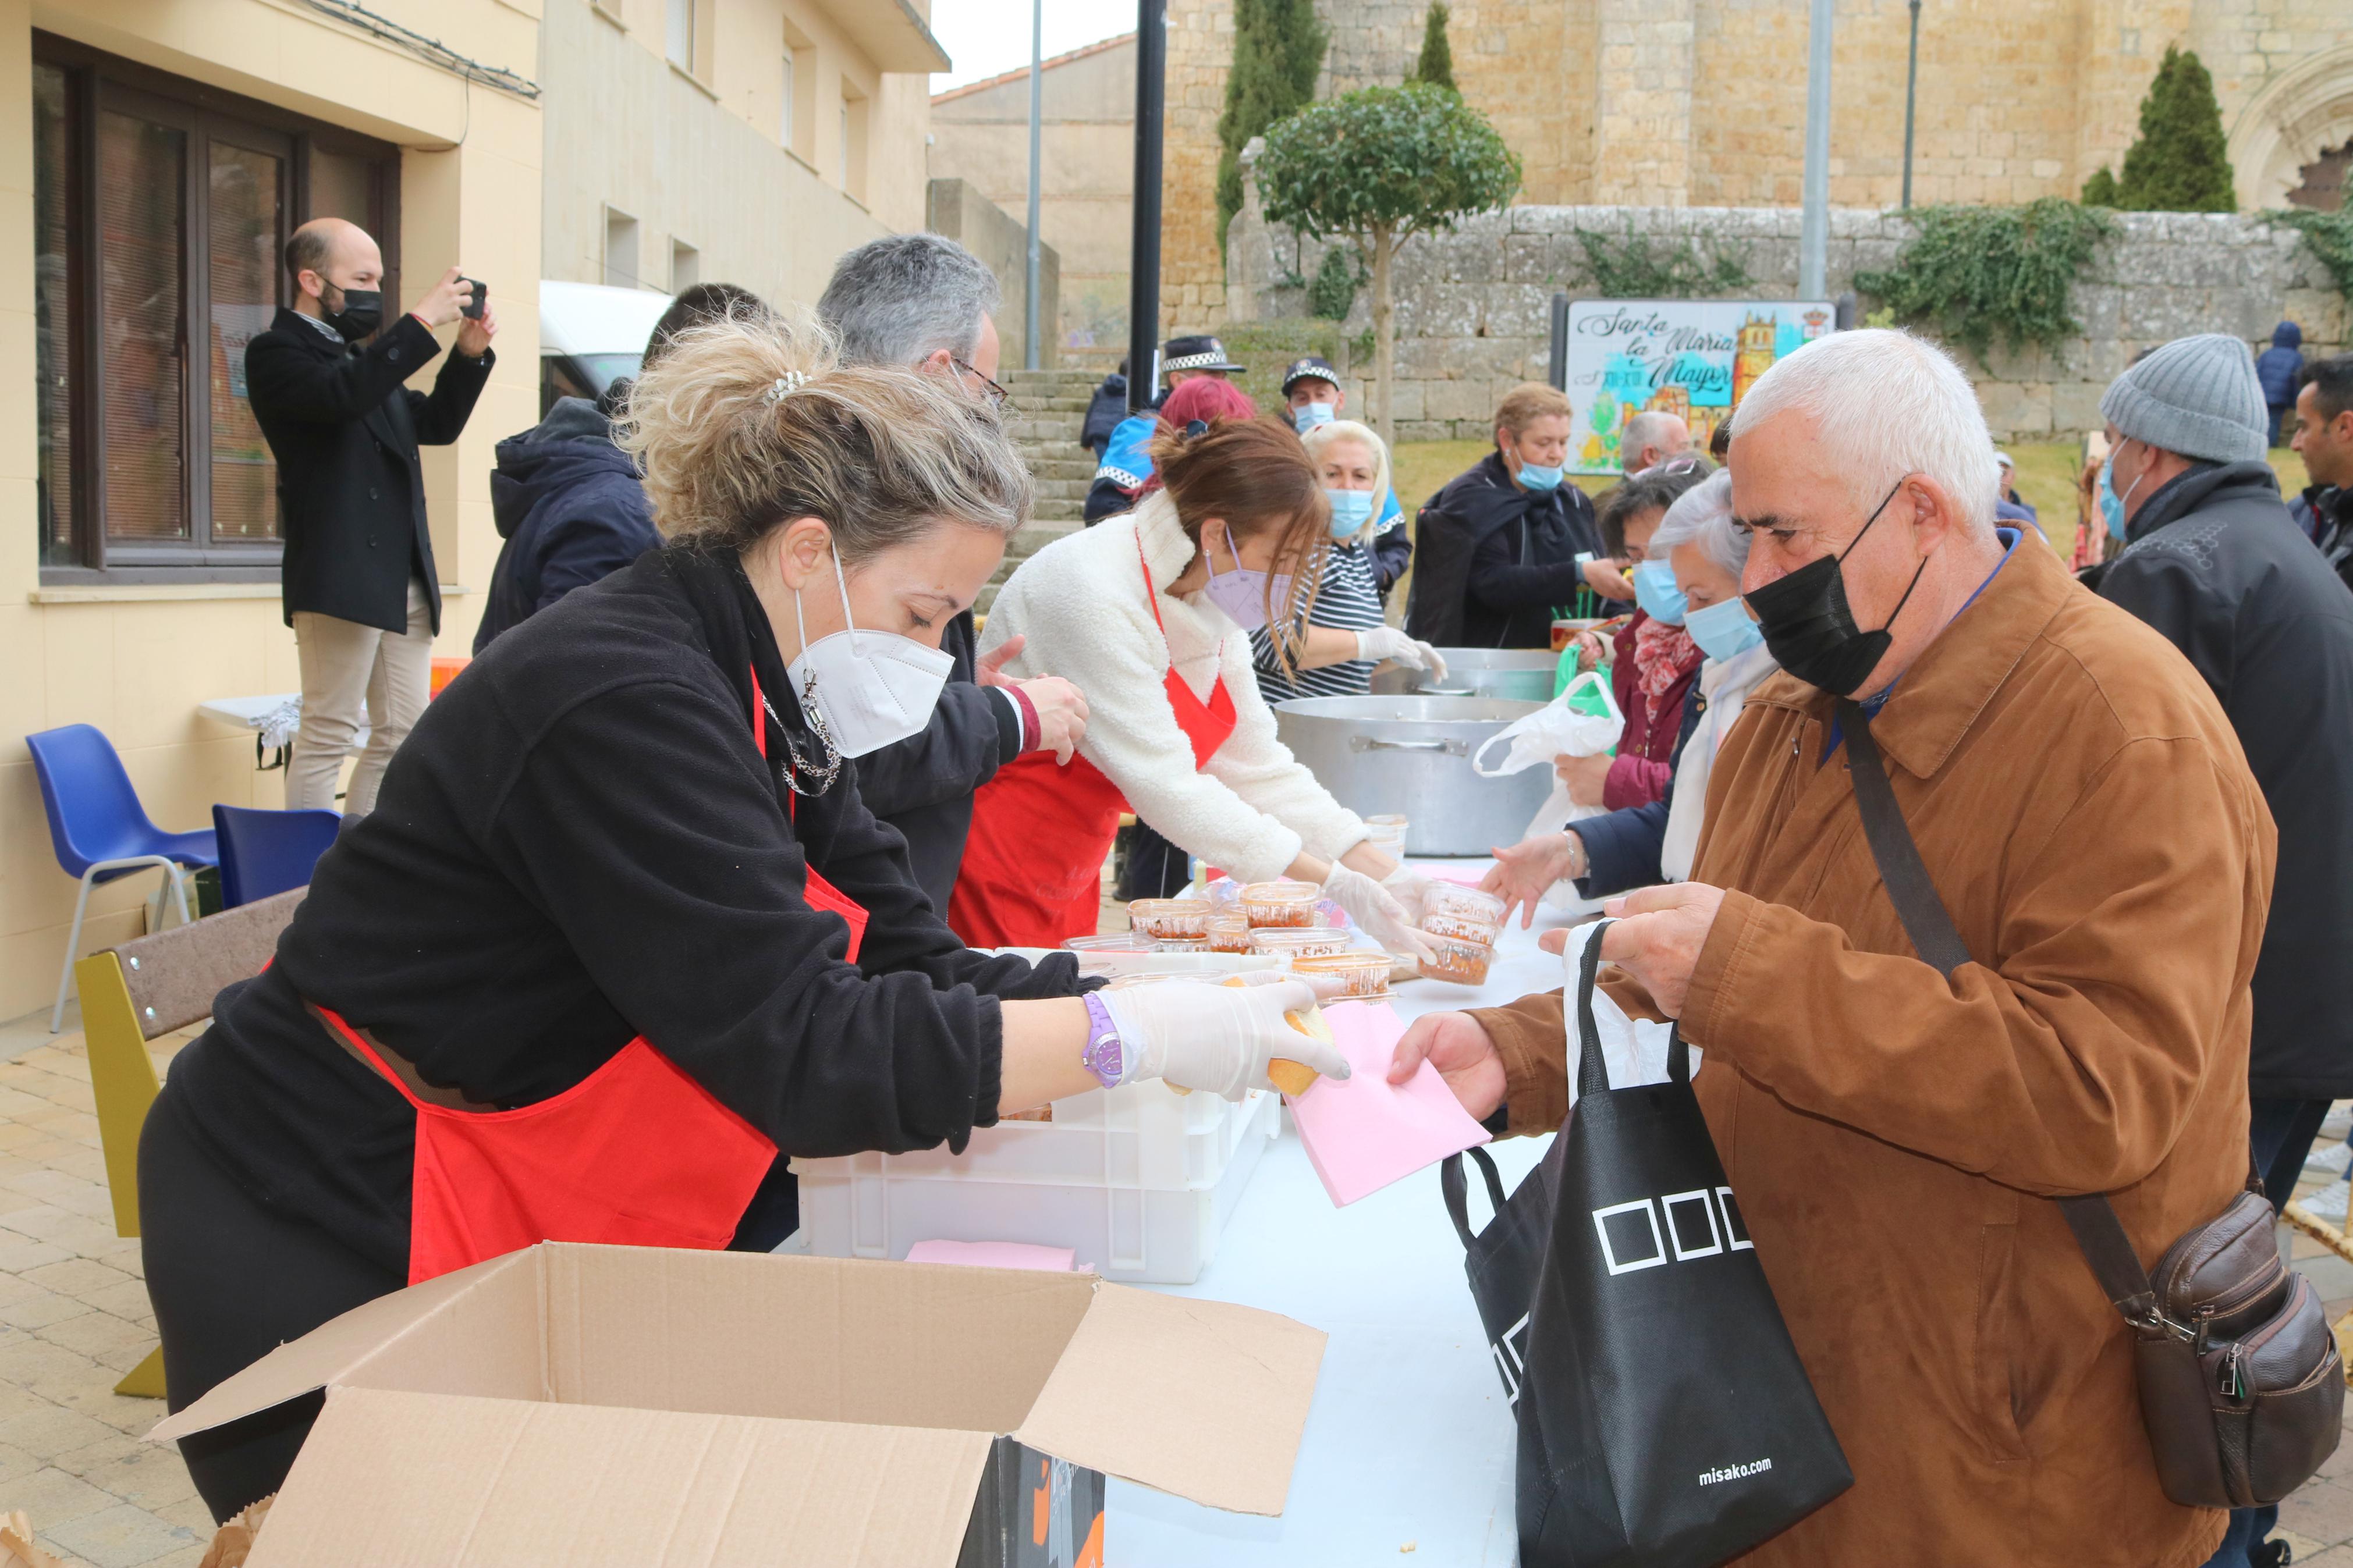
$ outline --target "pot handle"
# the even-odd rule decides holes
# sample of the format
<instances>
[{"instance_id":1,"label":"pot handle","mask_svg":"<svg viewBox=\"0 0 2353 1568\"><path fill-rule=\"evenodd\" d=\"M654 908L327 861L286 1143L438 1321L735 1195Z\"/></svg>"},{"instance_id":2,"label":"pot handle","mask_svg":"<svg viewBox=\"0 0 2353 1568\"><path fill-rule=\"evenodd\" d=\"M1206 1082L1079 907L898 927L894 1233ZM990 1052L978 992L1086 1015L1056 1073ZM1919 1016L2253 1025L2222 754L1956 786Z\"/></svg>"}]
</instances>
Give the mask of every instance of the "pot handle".
<instances>
[{"instance_id":1,"label":"pot handle","mask_svg":"<svg viewBox=\"0 0 2353 1568\"><path fill-rule=\"evenodd\" d=\"M1430 752L1457 755L1467 755L1468 745L1461 740L1435 739L1396 741L1358 734L1351 737L1351 749L1357 752L1377 751L1396 751Z\"/></svg>"}]
</instances>

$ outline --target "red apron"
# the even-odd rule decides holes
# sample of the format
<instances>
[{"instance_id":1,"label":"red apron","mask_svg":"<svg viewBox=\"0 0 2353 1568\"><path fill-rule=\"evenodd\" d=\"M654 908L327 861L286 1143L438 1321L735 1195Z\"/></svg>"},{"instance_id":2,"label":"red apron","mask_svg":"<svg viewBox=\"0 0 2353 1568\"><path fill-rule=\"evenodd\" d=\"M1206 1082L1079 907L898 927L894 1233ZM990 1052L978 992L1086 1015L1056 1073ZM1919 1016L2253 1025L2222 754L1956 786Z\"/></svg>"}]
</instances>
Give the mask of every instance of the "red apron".
<instances>
[{"instance_id":1,"label":"red apron","mask_svg":"<svg viewBox=\"0 0 2353 1568\"><path fill-rule=\"evenodd\" d=\"M948 925L967 945L1056 947L1071 937L1094 934L1100 924L1100 875L1126 805L1119 788L1082 755L1060 766L1050 752L1032 751L1006 764L977 793L963 863L951 896ZM1197 772L1222 745L1237 725L1237 710L1221 672L1206 701L1192 691L1172 665L1164 685L1177 724L1190 743ZM1139 561L1156 624L1166 633L1139 535Z\"/></svg>"},{"instance_id":2,"label":"red apron","mask_svg":"<svg viewBox=\"0 0 2353 1568\"><path fill-rule=\"evenodd\" d=\"M424 1100L343 1018L322 1007L316 1009L341 1039L385 1077L416 1111L409 1283L414 1284L543 1240L710 1249L725 1247L777 1152L776 1146L640 1037L574 1087L547 1100L503 1111L469 1111ZM810 868L805 896L810 906L840 914L850 928L849 958L856 960L868 913ZM767 752L760 690L754 675L754 733L762 756Z\"/></svg>"}]
</instances>

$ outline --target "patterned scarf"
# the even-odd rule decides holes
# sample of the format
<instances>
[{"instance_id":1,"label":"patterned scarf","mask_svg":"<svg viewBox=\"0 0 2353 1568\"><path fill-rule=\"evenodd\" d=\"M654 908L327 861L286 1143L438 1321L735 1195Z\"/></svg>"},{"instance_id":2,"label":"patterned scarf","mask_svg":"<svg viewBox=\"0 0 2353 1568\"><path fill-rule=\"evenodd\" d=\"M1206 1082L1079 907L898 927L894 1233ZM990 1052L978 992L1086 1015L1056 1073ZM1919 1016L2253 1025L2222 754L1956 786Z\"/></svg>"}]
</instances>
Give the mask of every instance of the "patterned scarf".
<instances>
[{"instance_id":1,"label":"patterned scarf","mask_svg":"<svg viewBox=\"0 0 2353 1568\"><path fill-rule=\"evenodd\" d=\"M1636 671L1635 686L1645 700L1648 720L1653 728L1659 723L1666 694L1701 664L1705 657L1683 627L1645 616L1636 627L1634 660Z\"/></svg>"}]
</instances>

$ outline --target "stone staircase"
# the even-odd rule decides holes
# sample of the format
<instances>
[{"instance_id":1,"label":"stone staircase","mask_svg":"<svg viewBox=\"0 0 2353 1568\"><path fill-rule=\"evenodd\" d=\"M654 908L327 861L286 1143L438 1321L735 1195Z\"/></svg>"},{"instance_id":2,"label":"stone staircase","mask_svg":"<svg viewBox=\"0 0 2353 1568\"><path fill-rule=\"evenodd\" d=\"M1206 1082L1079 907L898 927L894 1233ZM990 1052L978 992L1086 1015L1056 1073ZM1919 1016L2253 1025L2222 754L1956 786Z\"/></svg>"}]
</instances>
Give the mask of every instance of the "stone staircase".
<instances>
[{"instance_id":1,"label":"stone staircase","mask_svg":"<svg viewBox=\"0 0 2353 1568\"><path fill-rule=\"evenodd\" d=\"M1030 553L1082 525L1082 503L1096 468L1096 458L1079 442L1086 407L1102 374L1090 368L1001 372L1000 378L1011 392L1009 428L1030 469L1035 483L1036 503L1031 521L1009 541L1003 564L979 597L975 608L985 615L994 599L997 588Z\"/></svg>"}]
</instances>

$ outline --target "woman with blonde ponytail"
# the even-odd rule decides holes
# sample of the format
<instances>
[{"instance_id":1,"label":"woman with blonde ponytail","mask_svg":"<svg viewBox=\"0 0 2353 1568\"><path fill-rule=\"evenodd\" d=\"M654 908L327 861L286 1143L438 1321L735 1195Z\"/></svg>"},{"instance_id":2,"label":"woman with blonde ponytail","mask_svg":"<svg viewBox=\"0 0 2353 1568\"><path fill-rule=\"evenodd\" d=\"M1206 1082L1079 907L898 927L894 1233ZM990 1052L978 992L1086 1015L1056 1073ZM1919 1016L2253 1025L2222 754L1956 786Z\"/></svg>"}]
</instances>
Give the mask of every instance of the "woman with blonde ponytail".
<instances>
[{"instance_id":1,"label":"woman with blonde ponytail","mask_svg":"<svg viewBox=\"0 0 2353 1568\"><path fill-rule=\"evenodd\" d=\"M506 632L433 704L389 767L378 805L327 852L267 972L220 994L209 1030L180 1056L146 1125L140 1168L148 1275L174 1410L276 1346L372 1298L543 1239L700 1247L774 1246L796 1225L785 1156L955 1147L1005 1112L1145 1077L1240 1098L1276 1053L1345 1075L1345 1061L1282 1021L1315 998L1296 980L1237 990L1185 983L1086 996L1071 956L995 956L964 947L913 883L901 838L860 804L855 758L923 726L941 684L940 627L970 605L1030 508L1030 482L995 412L942 377L840 364L811 323L733 319L690 331L636 384L623 425L667 545ZM316 1406L290 1405L184 1444L198 1488L219 1517L278 1489Z\"/></svg>"}]
</instances>

